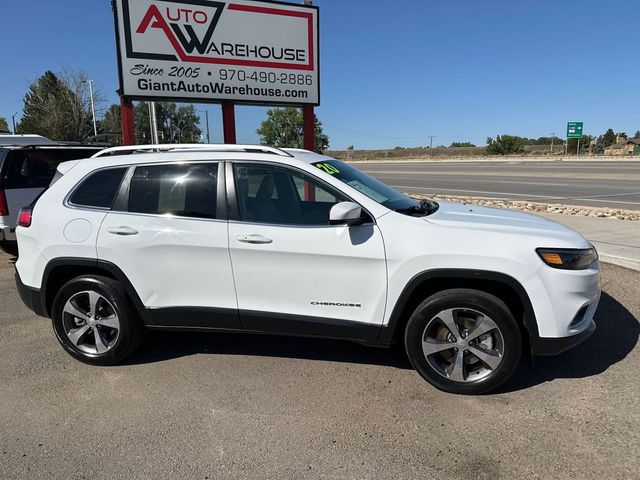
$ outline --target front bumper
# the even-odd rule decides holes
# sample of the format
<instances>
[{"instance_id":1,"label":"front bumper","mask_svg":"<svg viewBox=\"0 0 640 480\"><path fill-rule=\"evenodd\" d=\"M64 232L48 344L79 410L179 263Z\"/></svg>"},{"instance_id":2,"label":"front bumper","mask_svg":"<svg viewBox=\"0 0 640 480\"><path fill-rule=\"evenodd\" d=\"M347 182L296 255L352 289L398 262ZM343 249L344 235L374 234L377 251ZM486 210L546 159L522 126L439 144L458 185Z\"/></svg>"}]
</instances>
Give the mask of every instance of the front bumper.
<instances>
[{"instance_id":1,"label":"front bumper","mask_svg":"<svg viewBox=\"0 0 640 480\"><path fill-rule=\"evenodd\" d=\"M22 282L17 271L15 273L15 279L18 292L20 297L24 304L38 316L48 317L48 315L45 302L40 290L26 285Z\"/></svg>"},{"instance_id":2,"label":"front bumper","mask_svg":"<svg viewBox=\"0 0 640 480\"><path fill-rule=\"evenodd\" d=\"M551 338L531 337L531 350L533 355L538 356L550 356L557 355L575 347L590 337L596 329L596 323L591 319L590 322L584 330L572 336L556 338Z\"/></svg>"},{"instance_id":3,"label":"front bumper","mask_svg":"<svg viewBox=\"0 0 640 480\"><path fill-rule=\"evenodd\" d=\"M536 331L530 331L530 342L533 355L557 355L583 342L595 331L596 325L593 319L599 302L601 293L599 263L595 262L588 270L561 270L543 266L525 282L525 288L531 299L536 321Z\"/></svg>"}]
</instances>

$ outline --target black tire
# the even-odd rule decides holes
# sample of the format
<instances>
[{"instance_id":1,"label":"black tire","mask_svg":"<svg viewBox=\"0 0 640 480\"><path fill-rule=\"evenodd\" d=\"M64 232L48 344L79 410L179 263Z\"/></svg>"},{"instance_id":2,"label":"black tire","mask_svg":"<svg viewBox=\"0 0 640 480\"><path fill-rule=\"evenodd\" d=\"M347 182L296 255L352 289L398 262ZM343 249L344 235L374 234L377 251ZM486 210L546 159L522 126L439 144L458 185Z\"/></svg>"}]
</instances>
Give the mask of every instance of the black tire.
<instances>
[{"instance_id":1,"label":"black tire","mask_svg":"<svg viewBox=\"0 0 640 480\"><path fill-rule=\"evenodd\" d=\"M472 289L451 289L436 293L419 304L408 321L405 331L405 347L410 362L420 375L435 387L443 391L459 394L477 394L486 393L497 388L513 374L521 360L523 343L521 330L509 309L502 300L485 292ZM439 328L441 332L444 324L439 320L431 321L442 313L454 308L454 315L466 315L470 312L478 312L492 320L499 330L485 336L478 337L478 340L500 334L501 358L499 365L493 369L480 361L479 357L474 356L470 348L465 352L466 345L443 353L427 354L423 351L423 335L430 335L426 328ZM463 350L461 360L464 381L455 381L448 377L448 371L440 371L433 365L441 362L446 364L448 360L439 355L457 355L459 350ZM481 365L485 376L476 380L468 373L466 361ZM463 328L458 338L452 336L442 341L440 345L447 341L466 342ZM450 361L449 366L453 367L454 362ZM445 329L446 334L451 330Z\"/></svg>"},{"instance_id":2,"label":"black tire","mask_svg":"<svg viewBox=\"0 0 640 480\"><path fill-rule=\"evenodd\" d=\"M71 356L85 363L96 365L113 365L121 362L139 347L144 337L144 328L140 319L120 284L116 281L110 278L97 275L85 275L73 279L66 283L58 292L53 301L51 315L54 332L61 345ZM72 342L66 332L63 311L68 300L80 292L85 291L96 292L110 303L119 320L119 331L110 348L104 353L93 353L84 351Z\"/></svg>"}]
</instances>

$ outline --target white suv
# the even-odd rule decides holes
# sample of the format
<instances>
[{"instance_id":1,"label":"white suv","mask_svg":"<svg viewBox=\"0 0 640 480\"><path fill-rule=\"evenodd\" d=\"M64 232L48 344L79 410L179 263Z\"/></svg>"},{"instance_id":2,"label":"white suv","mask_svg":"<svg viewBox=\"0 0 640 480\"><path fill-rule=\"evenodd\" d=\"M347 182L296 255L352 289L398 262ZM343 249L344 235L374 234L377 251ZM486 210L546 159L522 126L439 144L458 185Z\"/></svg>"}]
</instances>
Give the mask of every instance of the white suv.
<instances>
[{"instance_id":1,"label":"white suv","mask_svg":"<svg viewBox=\"0 0 640 480\"><path fill-rule=\"evenodd\" d=\"M600 296L598 259L594 247L576 232L536 216L470 205L414 201L341 161L309 151L214 145L166 152L112 156L61 163L56 180L32 207L21 210L17 232L19 248L16 279L23 301L39 315L51 318L56 336L66 351L79 360L99 365L119 363L139 345L144 329L258 332L347 339L373 346L388 346L401 341L413 366L428 382L445 391L471 394L492 390L512 375L524 352L539 355L558 354L587 338L595 328L593 317Z\"/></svg>"}]
</instances>

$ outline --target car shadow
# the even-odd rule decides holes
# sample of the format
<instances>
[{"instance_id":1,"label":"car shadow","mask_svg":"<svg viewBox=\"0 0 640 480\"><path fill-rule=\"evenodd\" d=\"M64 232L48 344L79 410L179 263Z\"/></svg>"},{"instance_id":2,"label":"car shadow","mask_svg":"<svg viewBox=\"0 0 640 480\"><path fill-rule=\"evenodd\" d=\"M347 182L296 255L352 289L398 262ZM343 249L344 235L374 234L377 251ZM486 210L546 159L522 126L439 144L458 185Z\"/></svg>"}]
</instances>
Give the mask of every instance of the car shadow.
<instances>
[{"instance_id":1,"label":"car shadow","mask_svg":"<svg viewBox=\"0 0 640 480\"><path fill-rule=\"evenodd\" d=\"M213 332L180 332L150 331L144 346L124 363L131 364L153 363L197 354L257 356L276 357L388 366L403 369L412 368L402 349L394 347L390 349L369 347L353 342L327 339L256 334Z\"/></svg>"},{"instance_id":2,"label":"car shadow","mask_svg":"<svg viewBox=\"0 0 640 480\"><path fill-rule=\"evenodd\" d=\"M413 369L403 350L399 345L390 349L374 348L347 341L268 335L232 333L168 332L152 331L149 335L144 347L125 362L130 365L152 363L198 354L264 356L387 366L400 369ZM558 356L552 357L536 357L533 363L527 359L523 360L512 378L505 385L490 393L495 394L512 392L529 388L559 378L582 378L599 374L626 357L634 349L640 335L639 321L621 304L604 292L595 316L597 328L593 335L582 344Z\"/></svg>"},{"instance_id":3,"label":"car shadow","mask_svg":"<svg viewBox=\"0 0 640 480\"><path fill-rule=\"evenodd\" d=\"M640 333L640 325L638 320L629 310L608 294L603 292L598 308L594 317L597 327L594 333L585 342L570 350L554 357L535 357L533 364L524 360L511 379L493 393L505 393L524 389L559 378L582 378L597 375L605 371L611 366L623 360L634 348L638 341Z\"/></svg>"}]
</instances>

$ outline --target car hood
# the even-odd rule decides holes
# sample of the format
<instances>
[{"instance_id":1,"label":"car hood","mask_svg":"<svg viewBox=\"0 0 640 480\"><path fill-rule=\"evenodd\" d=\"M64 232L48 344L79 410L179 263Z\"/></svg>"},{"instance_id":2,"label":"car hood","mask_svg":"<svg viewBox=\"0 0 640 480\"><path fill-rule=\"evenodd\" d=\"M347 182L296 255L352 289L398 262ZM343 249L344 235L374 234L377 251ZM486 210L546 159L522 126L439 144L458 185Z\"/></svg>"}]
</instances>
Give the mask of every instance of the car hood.
<instances>
[{"instance_id":1,"label":"car hood","mask_svg":"<svg viewBox=\"0 0 640 480\"><path fill-rule=\"evenodd\" d=\"M557 223L538 216L510 210L486 207L463 203L441 202L438 211L433 214L423 218L427 221L436 225L494 231L510 234L519 234L557 240L567 248L588 248L590 244L577 232Z\"/></svg>"}]
</instances>

